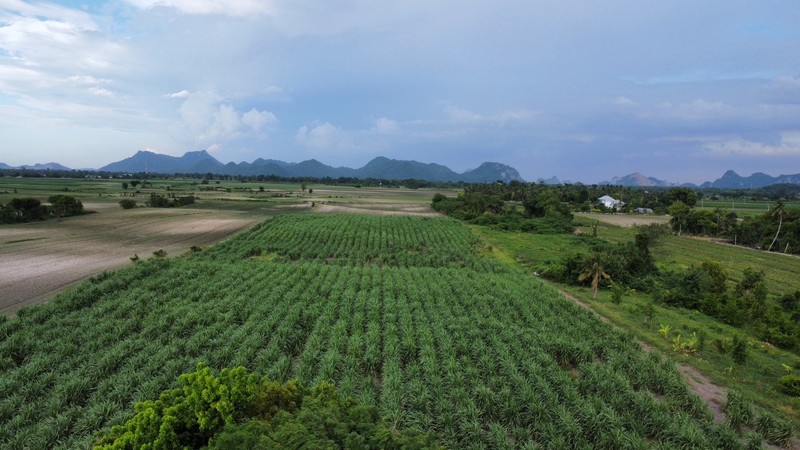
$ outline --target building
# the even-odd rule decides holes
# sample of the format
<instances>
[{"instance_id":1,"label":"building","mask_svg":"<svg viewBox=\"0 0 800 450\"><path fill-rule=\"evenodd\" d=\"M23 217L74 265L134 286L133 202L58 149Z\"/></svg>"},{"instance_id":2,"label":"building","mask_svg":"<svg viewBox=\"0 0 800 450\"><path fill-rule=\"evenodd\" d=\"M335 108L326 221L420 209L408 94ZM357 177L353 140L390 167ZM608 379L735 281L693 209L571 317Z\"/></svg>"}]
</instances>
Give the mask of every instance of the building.
<instances>
[{"instance_id":1,"label":"building","mask_svg":"<svg viewBox=\"0 0 800 450\"><path fill-rule=\"evenodd\" d=\"M619 200L617 200L610 196L605 195L597 199L599 203L603 204L606 208L613 209L619 209L625 204Z\"/></svg>"}]
</instances>

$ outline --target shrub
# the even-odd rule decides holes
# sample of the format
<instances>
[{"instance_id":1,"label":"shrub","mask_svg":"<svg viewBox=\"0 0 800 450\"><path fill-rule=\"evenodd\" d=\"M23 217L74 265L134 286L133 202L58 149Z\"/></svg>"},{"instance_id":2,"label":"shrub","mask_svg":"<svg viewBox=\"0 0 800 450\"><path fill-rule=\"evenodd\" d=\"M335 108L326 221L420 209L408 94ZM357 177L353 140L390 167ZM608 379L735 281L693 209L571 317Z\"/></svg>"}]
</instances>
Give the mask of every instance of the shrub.
<instances>
[{"instance_id":1,"label":"shrub","mask_svg":"<svg viewBox=\"0 0 800 450\"><path fill-rule=\"evenodd\" d=\"M136 207L136 201L132 199L124 199L119 202L119 205L124 209L131 209Z\"/></svg>"},{"instance_id":2,"label":"shrub","mask_svg":"<svg viewBox=\"0 0 800 450\"><path fill-rule=\"evenodd\" d=\"M795 397L800 397L800 376L792 374L788 374L783 376L779 379L780 390L789 395Z\"/></svg>"}]
</instances>

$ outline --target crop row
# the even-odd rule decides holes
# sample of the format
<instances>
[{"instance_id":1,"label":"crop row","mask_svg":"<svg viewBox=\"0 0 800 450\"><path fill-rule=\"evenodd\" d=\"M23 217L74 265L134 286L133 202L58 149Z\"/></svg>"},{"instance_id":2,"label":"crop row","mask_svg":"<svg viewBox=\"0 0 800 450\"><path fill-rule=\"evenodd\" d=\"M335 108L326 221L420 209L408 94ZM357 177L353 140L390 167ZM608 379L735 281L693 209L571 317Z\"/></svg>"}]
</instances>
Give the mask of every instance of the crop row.
<instances>
[{"instance_id":1,"label":"crop row","mask_svg":"<svg viewBox=\"0 0 800 450\"><path fill-rule=\"evenodd\" d=\"M232 260L254 257L272 259L313 261L343 265L383 265L409 267L414 266L438 267L447 266L454 267L472 265L476 262L474 247L478 242L477 238L458 222L453 220L421 217L384 217L341 215L284 215L259 225L249 232L215 247L205 254L197 257Z\"/></svg>"},{"instance_id":2,"label":"crop row","mask_svg":"<svg viewBox=\"0 0 800 450\"><path fill-rule=\"evenodd\" d=\"M53 304L24 312L19 319L0 325L0 446L7 448L85 448L96 429L124 421L134 402L154 397L202 360L217 368L242 365L276 379L298 378L306 384L331 379L346 393L378 406L385 418L398 426L437 431L449 447L470 447L647 448L651 446L709 448L733 439L726 430L712 424L708 411L687 389L674 367L655 356L644 356L632 342L524 274L479 273L463 269L351 267L319 264L246 261L222 265L188 259L140 263L121 280L115 275L84 284Z\"/></svg>"}]
</instances>

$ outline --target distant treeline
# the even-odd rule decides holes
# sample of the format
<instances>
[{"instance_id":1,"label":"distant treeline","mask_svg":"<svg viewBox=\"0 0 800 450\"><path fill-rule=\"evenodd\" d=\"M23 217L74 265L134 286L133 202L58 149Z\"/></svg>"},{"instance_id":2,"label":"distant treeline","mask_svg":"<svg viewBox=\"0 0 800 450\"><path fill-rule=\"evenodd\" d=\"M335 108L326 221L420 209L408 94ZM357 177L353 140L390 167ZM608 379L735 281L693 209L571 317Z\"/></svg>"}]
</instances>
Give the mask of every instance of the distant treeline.
<instances>
[{"instance_id":1,"label":"distant treeline","mask_svg":"<svg viewBox=\"0 0 800 450\"><path fill-rule=\"evenodd\" d=\"M82 202L74 197L63 195L55 195L48 198L49 205L42 203L39 199L33 198L14 198L9 203L5 204L0 203L0 223L6 224L13 223L21 223L57 217L65 217L83 214L84 210Z\"/></svg>"},{"instance_id":2,"label":"distant treeline","mask_svg":"<svg viewBox=\"0 0 800 450\"><path fill-rule=\"evenodd\" d=\"M272 175L222 175L211 173L173 173L169 174L145 172L126 173L85 170L57 171L59 170L0 169L0 176L27 177L78 178L99 178L167 180L177 178L193 178L211 180L243 182L304 183L369 187L442 188L465 188L469 186L480 186L494 189L503 185L508 192L520 191L521 187L544 187L576 193L582 199L584 190L592 201L604 195L609 195L626 203L630 208L643 207L652 207L653 201L649 196L653 195L659 197L660 193L681 190L695 192L698 200L705 198L754 198L768 200L791 200L800 197L800 184L777 184L755 189L734 189L675 187L638 187L598 184L589 185L580 183L555 185L546 185L542 183L529 183L516 181L474 184L463 182L443 182L414 179L391 179L340 177L284 177Z\"/></svg>"}]
</instances>

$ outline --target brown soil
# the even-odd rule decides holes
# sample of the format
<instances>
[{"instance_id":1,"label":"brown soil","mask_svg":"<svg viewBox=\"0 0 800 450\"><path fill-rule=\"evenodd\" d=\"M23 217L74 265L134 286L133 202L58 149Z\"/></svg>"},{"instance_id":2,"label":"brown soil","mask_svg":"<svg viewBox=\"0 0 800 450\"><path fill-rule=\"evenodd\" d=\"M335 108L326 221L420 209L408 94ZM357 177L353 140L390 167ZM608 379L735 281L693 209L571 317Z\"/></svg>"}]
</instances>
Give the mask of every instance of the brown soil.
<instances>
[{"instance_id":1,"label":"brown soil","mask_svg":"<svg viewBox=\"0 0 800 450\"><path fill-rule=\"evenodd\" d=\"M102 205L85 205L97 213L76 217L0 227L0 313L12 315L22 306L45 302L64 288L94 274L131 263L130 258L135 254L144 259L151 257L153 252L163 248L169 255L178 255L187 252L192 245L203 246L220 240L231 234L257 222L261 218L236 212L179 208L169 209L139 208L123 212L119 207L107 208Z\"/></svg>"},{"instance_id":2,"label":"brown soil","mask_svg":"<svg viewBox=\"0 0 800 450\"><path fill-rule=\"evenodd\" d=\"M409 216L427 216L431 217L440 215L428 207L423 205L404 203L371 203L363 205L351 204L346 206L331 204L318 204L313 210L324 213L346 213L376 215L387 216L396 216L400 215Z\"/></svg>"},{"instance_id":3,"label":"brown soil","mask_svg":"<svg viewBox=\"0 0 800 450\"><path fill-rule=\"evenodd\" d=\"M576 213L575 215L610 224L625 227L630 227L634 225L645 225L653 223L668 223L670 218L667 216L623 214L609 214L587 213Z\"/></svg>"}]
</instances>

